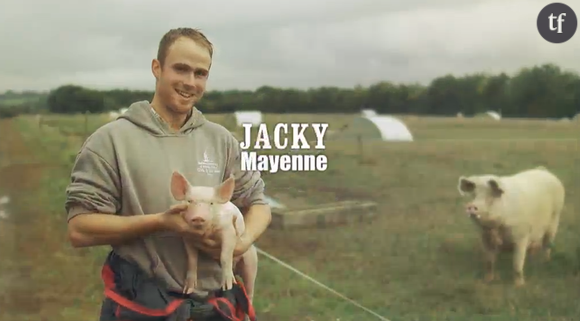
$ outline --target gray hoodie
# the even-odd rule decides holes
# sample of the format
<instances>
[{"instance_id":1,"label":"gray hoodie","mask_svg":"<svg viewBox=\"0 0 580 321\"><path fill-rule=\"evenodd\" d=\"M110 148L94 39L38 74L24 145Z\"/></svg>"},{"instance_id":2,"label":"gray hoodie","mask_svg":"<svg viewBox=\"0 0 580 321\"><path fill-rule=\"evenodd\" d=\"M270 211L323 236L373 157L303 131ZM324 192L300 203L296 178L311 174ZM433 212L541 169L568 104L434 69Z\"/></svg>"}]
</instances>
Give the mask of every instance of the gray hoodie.
<instances>
[{"instance_id":1,"label":"gray hoodie","mask_svg":"<svg viewBox=\"0 0 580 321\"><path fill-rule=\"evenodd\" d=\"M149 214L163 212L176 202L171 195L170 181L172 170L180 171L193 185L217 186L233 173L237 181L232 202L240 208L255 204L267 204L264 198L264 183L258 171L240 171L240 150L238 142L229 131L222 126L207 120L194 106L191 116L178 132L174 132L152 109L148 101L133 103L126 112L117 119L102 126L87 139L78 154L71 175L71 181L66 191L65 208L68 214L68 220L77 215L85 213L99 213L124 216ZM182 239L178 234L163 231L121 246L113 246L117 254L136 263L145 271L165 282L171 290L180 292L184 284L187 261ZM198 291L193 293L193 297L204 298L211 291L219 289L221 282L221 269L218 262L200 253L198 267Z\"/></svg>"}]
</instances>

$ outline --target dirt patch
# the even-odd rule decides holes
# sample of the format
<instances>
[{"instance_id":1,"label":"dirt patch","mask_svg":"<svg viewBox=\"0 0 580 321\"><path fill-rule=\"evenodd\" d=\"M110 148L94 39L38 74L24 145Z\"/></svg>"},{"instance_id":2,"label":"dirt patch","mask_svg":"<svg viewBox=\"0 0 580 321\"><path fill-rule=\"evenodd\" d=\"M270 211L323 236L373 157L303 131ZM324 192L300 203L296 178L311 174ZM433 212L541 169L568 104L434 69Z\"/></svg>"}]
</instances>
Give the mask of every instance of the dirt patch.
<instances>
[{"instance_id":1,"label":"dirt patch","mask_svg":"<svg viewBox=\"0 0 580 321\"><path fill-rule=\"evenodd\" d=\"M0 162L0 194L10 196L9 219L0 221L0 241L3 246L0 262L0 320L22 321L27 320L57 320L68 321L91 320L98 314L100 298L92 293L102 293L102 285L100 279L95 277L99 272L100 266L89 249L72 249L67 240L65 220L59 205L63 202L58 196L64 190L62 175L69 171L68 164L60 163L58 157L38 148L47 148L42 145L37 145L33 138L29 143L20 132L15 121L0 122ZM44 179L51 179L50 187Z\"/></svg>"},{"instance_id":2,"label":"dirt patch","mask_svg":"<svg viewBox=\"0 0 580 321\"><path fill-rule=\"evenodd\" d=\"M0 190L7 192L13 188L20 188L23 183L26 187L29 182L37 182L38 174L37 168L42 166L39 164L34 164L33 154L28 149L22 137L11 120L2 120L0 123L0 150Z\"/></svg>"},{"instance_id":3,"label":"dirt patch","mask_svg":"<svg viewBox=\"0 0 580 321\"><path fill-rule=\"evenodd\" d=\"M43 164L33 163L25 164L12 164L0 169L0 177L2 178L0 184L0 189L12 197L16 197L16 194L21 193L29 189L34 188L37 186L39 180L42 176L43 171L48 167Z\"/></svg>"},{"instance_id":4,"label":"dirt patch","mask_svg":"<svg viewBox=\"0 0 580 321\"><path fill-rule=\"evenodd\" d=\"M0 265L0 314L0 320L14 320L26 313L33 313L36 307L42 306L37 302L33 305L29 304L31 298L30 293L35 291L29 287L26 292L18 291L25 283L30 271L23 262L28 258L34 257L34 254L26 250L31 247L26 242L27 222L31 220L30 215L39 210L37 206L28 203L29 208L37 207L32 211L23 210L23 197L37 189L46 166L40 163L35 162L34 156L27 147L18 130L12 120L2 120L0 124L0 173L0 195L10 197L10 202L7 207L8 219L0 220L0 242L3 246L3 256ZM42 235L39 235L34 248L46 250L43 245Z\"/></svg>"}]
</instances>

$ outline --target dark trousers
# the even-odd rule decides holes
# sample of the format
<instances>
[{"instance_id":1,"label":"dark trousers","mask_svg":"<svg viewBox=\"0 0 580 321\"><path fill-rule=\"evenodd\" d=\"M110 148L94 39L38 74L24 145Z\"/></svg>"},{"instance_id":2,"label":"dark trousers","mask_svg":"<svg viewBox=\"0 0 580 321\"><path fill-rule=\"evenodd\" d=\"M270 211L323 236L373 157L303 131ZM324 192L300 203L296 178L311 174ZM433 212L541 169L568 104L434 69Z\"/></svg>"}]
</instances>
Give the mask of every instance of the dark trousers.
<instances>
[{"instance_id":1,"label":"dark trousers","mask_svg":"<svg viewBox=\"0 0 580 321\"><path fill-rule=\"evenodd\" d=\"M191 317L192 321L227 321L215 309L213 305L206 302L200 302L185 298L178 294L169 292L160 285L157 280L148 276L134 264L123 259L112 251L108 256L104 266L102 276L106 286L109 290L113 289L114 295L122 296L122 300L131 301L120 304L108 296L102 301L100 321L188 321ZM237 300L228 292L229 302L235 306ZM128 308L122 304L133 304L137 306ZM171 311L170 306L177 307L172 313L163 311Z\"/></svg>"}]
</instances>

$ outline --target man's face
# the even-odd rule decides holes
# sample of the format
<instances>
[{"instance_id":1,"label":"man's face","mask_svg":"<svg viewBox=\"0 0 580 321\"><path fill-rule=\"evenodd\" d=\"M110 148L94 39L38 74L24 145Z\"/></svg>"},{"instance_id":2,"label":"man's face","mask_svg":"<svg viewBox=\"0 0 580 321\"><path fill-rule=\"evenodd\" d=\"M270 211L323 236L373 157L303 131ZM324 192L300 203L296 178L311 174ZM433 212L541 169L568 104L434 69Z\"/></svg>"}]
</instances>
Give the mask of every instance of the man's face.
<instances>
[{"instance_id":1,"label":"man's face","mask_svg":"<svg viewBox=\"0 0 580 321\"><path fill-rule=\"evenodd\" d=\"M211 63L211 58L208 49L199 45L194 41L188 38L181 37L170 46L163 66L161 66L159 61L155 59L152 64L152 71L157 80L156 93L159 97L162 104L172 112L178 114L187 114L192 108L202 97L204 93Z\"/></svg>"}]
</instances>

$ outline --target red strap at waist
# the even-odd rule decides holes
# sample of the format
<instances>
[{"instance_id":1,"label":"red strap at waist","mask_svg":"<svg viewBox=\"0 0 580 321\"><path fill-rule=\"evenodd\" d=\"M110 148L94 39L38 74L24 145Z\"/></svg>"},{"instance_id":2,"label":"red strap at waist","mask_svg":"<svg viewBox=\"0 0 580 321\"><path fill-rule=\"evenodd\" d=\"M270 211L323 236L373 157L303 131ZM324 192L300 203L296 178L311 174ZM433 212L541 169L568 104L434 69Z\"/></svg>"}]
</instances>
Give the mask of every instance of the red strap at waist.
<instances>
[{"instance_id":1,"label":"red strap at waist","mask_svg":"<svg viewBox=\"0 0 580 321\"><path fill-rule=\"evenodd\" d=\"M238 277L238 282L234 286L235 304L226 297L216 297L208 299L208 303L214 306L214 307L218 313L228 320L233 321L243 321L247 313L251 321L256 321L256 317L254 309L247 295L247 293L243 284Z\"/></svg>"},{"instance_id":2,"label":"red strap at waist","mask_svg":"<svg viewBox=\"0 0 580 321\"><path fill-rule=\"evenodd\" d=\"M173 313L180 305L185 300L176 298L163 309L152 309L136 303L115 292L114 274L110 267L104 263L101 273L105 288L104 294L106 296L120 305L135 312L145 315L152 316L167 316Z\"/></svg>"}]
</instances>

